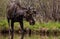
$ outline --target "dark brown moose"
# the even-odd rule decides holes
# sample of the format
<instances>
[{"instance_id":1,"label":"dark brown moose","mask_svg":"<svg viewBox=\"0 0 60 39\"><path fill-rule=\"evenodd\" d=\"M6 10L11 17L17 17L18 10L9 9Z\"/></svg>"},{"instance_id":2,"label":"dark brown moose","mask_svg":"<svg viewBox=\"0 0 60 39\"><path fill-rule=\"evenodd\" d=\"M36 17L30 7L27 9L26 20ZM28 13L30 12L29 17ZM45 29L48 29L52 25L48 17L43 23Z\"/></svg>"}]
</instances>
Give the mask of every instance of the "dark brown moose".
<instances>
[{"instance_id":1,"label":"dark brown moose","mask_svg":"<svg viewBox=\"0 0 60 39\"><path fill-rule=\"evenodd\" d=\"M33 17L33 13L35 12L30 10L30 7L28 8L21 7L20 3L19 2L11 1L10 4L7 5L7 20L8 20L8 23L10 28L11 27L11 32L13 34L14 31L14 22L19 22L20 23L20 27L21 27L22 33L24 32L24 28L23 28L23 20L25 17L26 21L28 21L30 23L30 25L34 25L35 24L35 21ZM11 20L11 23L10 23ZM10 38L13 39L13 38ZM12 24L10 25L10 24ZM13 37L13 35L12 36ZM10 31L9 32L10 32Z\"/></svg>"}]
</instances>

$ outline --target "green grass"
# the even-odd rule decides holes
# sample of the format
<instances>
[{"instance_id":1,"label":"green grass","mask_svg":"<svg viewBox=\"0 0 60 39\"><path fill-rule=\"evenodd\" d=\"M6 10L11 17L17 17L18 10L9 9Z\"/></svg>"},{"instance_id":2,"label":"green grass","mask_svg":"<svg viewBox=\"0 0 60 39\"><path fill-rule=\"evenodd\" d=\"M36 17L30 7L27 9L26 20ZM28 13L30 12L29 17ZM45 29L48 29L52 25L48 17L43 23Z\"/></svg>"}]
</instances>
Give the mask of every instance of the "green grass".
<instances>
[{"instance_id":1,"label":"green grass","mask_svg":"<svg viewBox=\"0 0 60 39\"><path fill-rule=\"evenodd\" d=\"M1 21L0 19L0 30L7 29L8 29L8 25L7 21L2 19Z\"/></svg>"},{"instance_id":2,"label":"green grass","mask_svg":"<svg viewBox=\"0 0 60 39\"><path fill-rule=\"evenodd\" d=\"M42 23L36 22L35 25L29 25L29 22L24 21L24 28L29 28L33 30L39 30L41 28L45 28L50 30L53 29L60 29L60 22L53 22L51 21L47 23ZM9 27L6 19L2 19L1 21L0 19L0 30L4 29L8 29ZM17 21L15 24L14 22L14 27L15 29L19 29L20 25Z\"/></svg>"}]
</instances>

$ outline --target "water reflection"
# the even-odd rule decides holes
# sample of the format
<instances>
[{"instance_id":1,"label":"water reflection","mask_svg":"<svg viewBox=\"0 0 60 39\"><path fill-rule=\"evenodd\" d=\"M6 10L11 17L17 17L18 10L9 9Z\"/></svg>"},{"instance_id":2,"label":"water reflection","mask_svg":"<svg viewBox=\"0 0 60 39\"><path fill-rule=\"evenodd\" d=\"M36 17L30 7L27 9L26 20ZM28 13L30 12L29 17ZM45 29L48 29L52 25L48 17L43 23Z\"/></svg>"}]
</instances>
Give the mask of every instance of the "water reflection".
<instances>
[{"instance_id":1,"label":"water reflection","mask_svg":"<svg viewBox=\"0 0 60 39\"><path fill-rule=\"evenodd\" d=\"M22 33L21 35L21 39L24 39L24 34L26 33Z\"/></svg>"},{"instance_id":2,"label":"water reflection","mask_svg":"<svg viewBox=\"0 0 60 39\"><path fill-rule=\"evenodd\" d=\"M24 39L24 34L26 33L21 33L20 35L20 39ZM11 36L11 38L9 36L9 39L15 39L14 38L14 33L12 33Z\"/></svg>"},{"instance_id":3,"label":"water reflection","mask_svg":"<svg viewBox=\"0 0 60 39\"><path fill-rule=\"evenodd\" d=\"M9 39L14 39L12 38L17 39L60 39L60 36L51 36L53 35L49 36L45 35L43 36L42 34L42 36L38 34L31 34L30 38L28 34L14 34L14 36L12 35L10 35L12 37ZM8 39L9 35L6 35L8 34L2 35L0 33L0 39Z\"/></svg>"},{"instance_id":4,"label":"water reflection","mask_svg":"<svg viewBox=\"0 0 60 39\"><path fill-rule=\"evenodd\" d=\"M14 39L14 33L11 33L11 39Z\"/></svg>"}]
</instances>

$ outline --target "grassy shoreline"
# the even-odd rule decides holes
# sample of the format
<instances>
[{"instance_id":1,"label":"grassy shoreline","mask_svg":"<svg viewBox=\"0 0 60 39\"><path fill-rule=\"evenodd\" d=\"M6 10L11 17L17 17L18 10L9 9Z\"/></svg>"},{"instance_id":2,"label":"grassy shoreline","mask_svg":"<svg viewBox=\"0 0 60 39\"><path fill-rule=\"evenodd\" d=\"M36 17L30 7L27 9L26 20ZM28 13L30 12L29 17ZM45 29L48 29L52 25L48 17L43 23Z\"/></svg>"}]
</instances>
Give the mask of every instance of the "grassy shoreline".
<instances>
[{"instance_id":1,"label":"grassy shoreline","mask_svg":"<svg viewBox=\"0 0 60 39\"><path fill-rule=\"evenodd\" d=\"M48 34L46 33L50 34L48 33L54 34L52 33L59 34L60 36L60 22L53 22L51 21L47 23L42 23L36 22L36 24L34 25L29 25L29 23L25 21L24 22L24 28L28 33L30 28L33 34L34 33L44 33ZM8 32L9 31L9 27L6 19L2 19L1 21L0 19L0 32L5 32L3 31ZM14 28L15 32L19 33L20 26L18 22L17 22L15 23L14 24Z\"/></svg>"}]
</instances>

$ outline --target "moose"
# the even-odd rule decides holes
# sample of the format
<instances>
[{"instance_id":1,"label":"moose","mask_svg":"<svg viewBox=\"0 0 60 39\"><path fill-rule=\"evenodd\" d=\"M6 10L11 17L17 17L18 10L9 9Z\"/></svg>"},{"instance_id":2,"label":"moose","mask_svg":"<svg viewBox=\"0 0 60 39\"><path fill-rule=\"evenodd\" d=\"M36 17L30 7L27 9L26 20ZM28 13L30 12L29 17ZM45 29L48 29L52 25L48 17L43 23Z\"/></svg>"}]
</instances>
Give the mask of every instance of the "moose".
<instances>
[{"instance_id":1,"label":"moose","mask_svg":"<svg viewBox=\"0 0 60 39\"><path fill-rule=\"evenodd\" d=\"M24 17L26 20L27 21L28 21L30 25L34 25L35 23L35 19L34 21L33 14L37 13L35 11L31 11L30 8L29 6L29 8L21 7L20 3L18 2L13 1L13 3L12 1L10 5L7 5L7 18L9 26L10 28L11 26L11 33L15 32L14 31L14 24L15 22L19 22L20 24L20 25L22 32L24 32L23 21ZM9 31L10 33L10 30Z\"/></svg>"}]
</instances>

